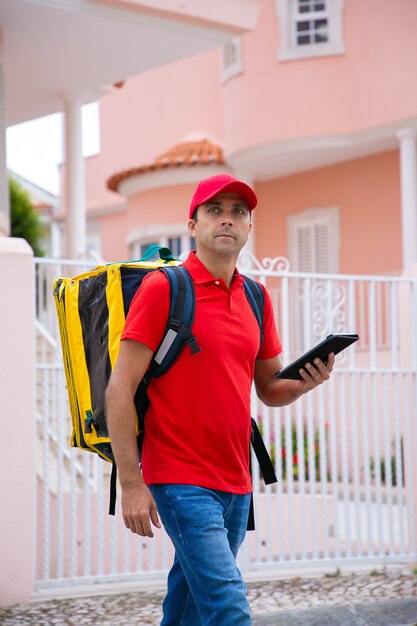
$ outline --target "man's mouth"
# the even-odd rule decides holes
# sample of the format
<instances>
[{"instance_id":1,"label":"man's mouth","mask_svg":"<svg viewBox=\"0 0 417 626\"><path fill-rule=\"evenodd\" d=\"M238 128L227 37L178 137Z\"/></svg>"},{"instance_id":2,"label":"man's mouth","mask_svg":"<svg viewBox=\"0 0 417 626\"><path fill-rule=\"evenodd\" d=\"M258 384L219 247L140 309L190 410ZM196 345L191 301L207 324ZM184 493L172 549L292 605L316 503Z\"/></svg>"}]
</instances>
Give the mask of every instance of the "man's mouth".
<instances>
[{"instance_id":1,"label":"man's mouth","mask_svg":"<svg viewBox=\"0 0 417 626\"><path fill-rule=\"evenodd\" d=\"M223 237L235 239L236 238L232 233L228 232L217 233L216 237Z\"/></svg>"}]
</instances>

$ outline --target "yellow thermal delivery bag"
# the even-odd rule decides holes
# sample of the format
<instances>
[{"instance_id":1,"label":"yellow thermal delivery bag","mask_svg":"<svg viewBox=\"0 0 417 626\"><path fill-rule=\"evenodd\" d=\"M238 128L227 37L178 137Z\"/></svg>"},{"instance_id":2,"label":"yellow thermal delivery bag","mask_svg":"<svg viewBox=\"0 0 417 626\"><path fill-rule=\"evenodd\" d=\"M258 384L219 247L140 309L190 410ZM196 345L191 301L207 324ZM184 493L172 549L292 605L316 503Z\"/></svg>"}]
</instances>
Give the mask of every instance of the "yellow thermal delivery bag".
<instances>
[{"instance_id":1,"label":"yellow thermal delivery bag","mask_svg":"<svg viewBox=\"0 0 417 626\"><path fill-rule=\"evenodd\" d=\"M156 261L143 260L99 266L92 270L72 278L56 278L53 286L61 340L64 365L72 423L71 446L95 452L107 461L114 462L105 418L105 393L110 375L118 355L120 340L130 302L143 279L148 273L167 266L178 266L180 262L174 259L170 253ZM137 436L140 430L138 419L137 426Z\"/></svg>"}]
</instances>

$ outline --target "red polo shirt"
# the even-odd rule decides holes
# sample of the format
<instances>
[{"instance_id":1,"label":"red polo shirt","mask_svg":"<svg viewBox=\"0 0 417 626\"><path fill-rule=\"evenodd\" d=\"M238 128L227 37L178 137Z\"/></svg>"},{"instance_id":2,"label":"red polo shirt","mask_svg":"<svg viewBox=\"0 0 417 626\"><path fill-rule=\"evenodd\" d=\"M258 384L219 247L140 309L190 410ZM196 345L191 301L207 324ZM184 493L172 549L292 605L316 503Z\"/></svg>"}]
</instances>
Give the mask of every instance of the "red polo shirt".
<instances>
[{"instance_id":1,"label":"red polo shirt","mask_svg":"<svg viewBox=\"0 0 417 626\"><path fill-rule=\"evenodd\" d=\"M161 483L191 484L238 494L249 493L252 489L248 464L251 427L250 418L250 396L256 358L265 359L271 358L282 352L274 321L271 300L265 288L264 340L260 349L259 327L244 293L243 280L237 269L229 291L223 280L215 278L202 264L192 252L184 264L191 274L195 286L196 300L195 317L192 330L202 350L193 356L186 346L173 367L164 375L151 381L148 391L150 405L147 412L143 452L143 474L146 484ZM169 284L163 273L157 271L146 277L134 298L130 307L122 339L132 339L143 343L155 352L163 336L169 312Z\"/></svg>"}]
</instances>

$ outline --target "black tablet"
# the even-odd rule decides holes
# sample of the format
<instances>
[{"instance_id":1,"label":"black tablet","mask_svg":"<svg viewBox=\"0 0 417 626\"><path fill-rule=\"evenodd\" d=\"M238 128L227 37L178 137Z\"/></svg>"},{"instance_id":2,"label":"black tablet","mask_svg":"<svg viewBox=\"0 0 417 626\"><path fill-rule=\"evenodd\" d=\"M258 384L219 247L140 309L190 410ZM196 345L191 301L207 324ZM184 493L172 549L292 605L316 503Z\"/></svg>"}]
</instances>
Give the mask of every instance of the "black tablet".
<instances>
[{"instance_id":1,"label":"black tablet","mask_svg":"<svg viewBox=\"0 0 417 626\"><path fill-rule=\"evenodd\" d=\"M321 342L307 352L298 359L283 369L276 373L275 377L278 378L301 380L301 376L299 372L300 368L304 368L307 362L314 365L314 359L318 358L326 364L329 353L337 354L359 339L358 334L330 334Z\"/></svg>"}]
</instances>

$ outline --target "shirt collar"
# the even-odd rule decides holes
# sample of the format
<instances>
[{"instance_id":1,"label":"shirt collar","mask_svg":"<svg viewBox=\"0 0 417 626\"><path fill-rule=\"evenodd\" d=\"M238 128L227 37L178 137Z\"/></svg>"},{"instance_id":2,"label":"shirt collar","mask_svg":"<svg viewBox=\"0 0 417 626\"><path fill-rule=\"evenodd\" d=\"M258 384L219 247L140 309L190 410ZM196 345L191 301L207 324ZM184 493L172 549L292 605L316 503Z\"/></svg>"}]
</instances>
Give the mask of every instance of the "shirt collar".
<instances>
[{"instance_id":1,"label":"shirt collar","mask_svg":"<svg viewBox=\"0 0 417 626\"><path fill-rule=\"evenodd\" d=\"M185 261L184 260L184 265L187 269L192 277L194 284L202 284L206 283L213 282L219 279L211 274L209 271L201 262L197 257L195 251L191 251L189 255ZM234 283L239 284L244 282L244 280L241 276L237 268L235 268L234 273Z\"/></svg>"}]
</instances>

